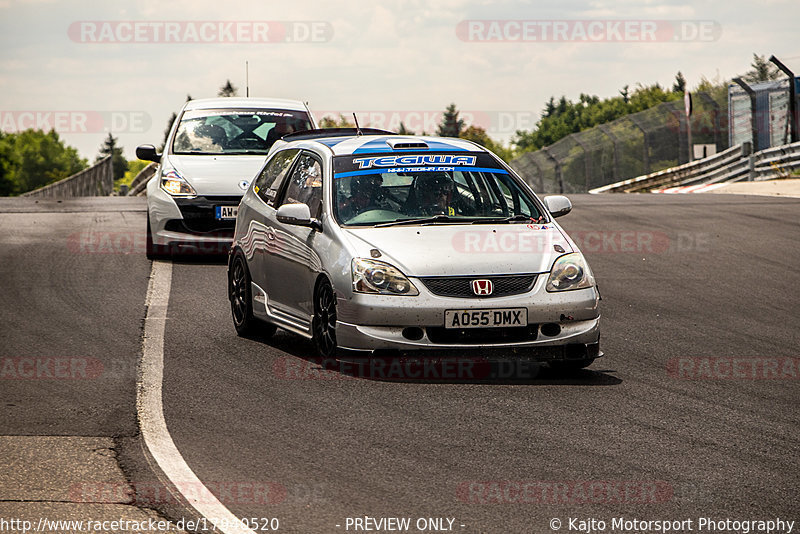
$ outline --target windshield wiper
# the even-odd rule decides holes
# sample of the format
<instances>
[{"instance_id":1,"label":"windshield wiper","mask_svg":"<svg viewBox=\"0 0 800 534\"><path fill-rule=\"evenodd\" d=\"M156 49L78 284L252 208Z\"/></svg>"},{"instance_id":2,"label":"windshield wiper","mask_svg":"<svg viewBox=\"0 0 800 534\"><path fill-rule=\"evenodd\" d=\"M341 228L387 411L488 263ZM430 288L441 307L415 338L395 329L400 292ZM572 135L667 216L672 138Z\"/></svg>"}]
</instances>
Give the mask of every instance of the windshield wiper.
<instances>
[{"instance_id":1,"label":"windshield wiper","mask_svg":"<svg viewBox=\"0 0 800 534\"><path fill-rule=\"evenodd\" d=\"M525 222L532 224L540 224L544 222L543 217L536 219L526 215L518 214L508 217L482 218L474 221L472 224L491 224L502 223Z\"/></svg>"},{"instance_id":2,"label":"windshield wiper","mask_svg":"<svg viewBox=\"0 0 800 534\"><path fill-rule=\"evenodd\" d=\"M377 224L374 228L384 227L405 225L447 223L472 223L473 218L468 218L466 219L462 217L455 218L441 214L433 216L421 218L405 219L397 220L389 222Z\"/></svg>"},{"instance_id":3,"label":"windshield wiper","mask_svg":"<svg viewBox=\"0 0 800 534\"><path fill-rule=\"evenodd\" d=\"M417 224L424 225L441 223L470 224L493 224L502 223L525 222L533 224L540 224L544 222L543 217L536 219L520 214L508 217L452 217L442 214L422 218L404 219L378 224L373 227L384 227L406 225L413 225Z\"/></svg>"}]
</instances>

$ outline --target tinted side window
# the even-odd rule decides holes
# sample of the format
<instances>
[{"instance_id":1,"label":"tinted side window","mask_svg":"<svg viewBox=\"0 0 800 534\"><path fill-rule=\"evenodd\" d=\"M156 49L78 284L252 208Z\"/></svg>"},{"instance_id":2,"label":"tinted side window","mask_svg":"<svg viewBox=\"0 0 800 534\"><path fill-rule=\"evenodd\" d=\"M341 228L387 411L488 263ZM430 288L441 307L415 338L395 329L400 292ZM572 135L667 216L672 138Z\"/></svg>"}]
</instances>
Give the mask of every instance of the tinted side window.
<instances>
[{"instance_id":1,"label":"tinted side window","mask_svg":"<svg viewBox=\"0 0 800 534\"><path fill-rule=\"evenodd\" d=\"M289 150L279 151L270 160L257 178L254 187L254 191L267 203L272 205L277 193L278 189L296 156L299 151L298 149L291 149Z\"/></svg>"},{"instance_id":2,"label":"tinted side window","mask_svg":"<svg viewBox=\"0 0 800 534\"><path fill-rule=\"evenodd\" d=\"M321 208L322 194L322 167L320 161L308 154L304 154L299 157L298 162L288 180L288 184L285 191L283 203L303 203L309 206L312 216L318 217Z\"/></svg>"}]
</instances>

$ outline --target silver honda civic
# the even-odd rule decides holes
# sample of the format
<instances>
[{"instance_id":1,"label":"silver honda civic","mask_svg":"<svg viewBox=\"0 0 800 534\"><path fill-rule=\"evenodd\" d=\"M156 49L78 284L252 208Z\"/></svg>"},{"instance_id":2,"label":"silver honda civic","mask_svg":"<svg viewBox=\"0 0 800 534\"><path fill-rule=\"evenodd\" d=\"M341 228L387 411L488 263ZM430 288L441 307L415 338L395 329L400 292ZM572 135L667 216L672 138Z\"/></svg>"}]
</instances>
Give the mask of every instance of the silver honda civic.
<instances>
[{"instance_id":1,"label":"silver honda civic","mask_svg":"<svg viewBox=\"0 0 800 534\"><path fill-rule=\"evenodd\" d=\"M515 172L487 149L463 139L395 135L381 130L331 129L293 133L276 143L261 171L252 181L239 206L228 269L229 295L235 329L241 335L270 335L279 327L313 340L320 357L333 357L338 349L365 351L432 349L462 352L467 349L527 358L573 368L587 367L599 356L599 295L592 271L578 248L554 219L571 211L571 203L564 196L550 196L541 201Z\"/></svg>"}]
</instances>

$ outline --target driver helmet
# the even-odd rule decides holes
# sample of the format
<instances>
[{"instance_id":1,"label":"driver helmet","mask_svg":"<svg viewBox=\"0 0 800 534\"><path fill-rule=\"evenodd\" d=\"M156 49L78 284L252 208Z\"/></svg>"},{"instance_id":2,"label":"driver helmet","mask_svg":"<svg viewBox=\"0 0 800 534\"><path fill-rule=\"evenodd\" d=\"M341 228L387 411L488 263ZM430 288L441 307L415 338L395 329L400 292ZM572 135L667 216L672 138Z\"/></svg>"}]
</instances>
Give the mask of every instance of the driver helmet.
<instances>
[{"instance_id":1,"label":"driver helmet","mask_svg":"<svg viewBox=\"0 0 800 534\"><path fill-rule=\"evenodd\" d=\"M366 175L356 176L351 179L350 188L351 195L356 196L363 196L373 200L380 198L381 194L381 188L383 181L382 177L378 174L373 174L371 175Z\"/></svg>"},{"instance_id":2,"label":"driver helmet","mask_svg":"<svg viewBox=\"0 0 800 534\"><path fill-rule=\"evenodd\" d=\"M421 174L417 179L416 184L417 191L422 200L437 200L444 196L449 202L454 188L454 182L452 178L445 173L439 172Z\"/></svg>"}]
</instances>

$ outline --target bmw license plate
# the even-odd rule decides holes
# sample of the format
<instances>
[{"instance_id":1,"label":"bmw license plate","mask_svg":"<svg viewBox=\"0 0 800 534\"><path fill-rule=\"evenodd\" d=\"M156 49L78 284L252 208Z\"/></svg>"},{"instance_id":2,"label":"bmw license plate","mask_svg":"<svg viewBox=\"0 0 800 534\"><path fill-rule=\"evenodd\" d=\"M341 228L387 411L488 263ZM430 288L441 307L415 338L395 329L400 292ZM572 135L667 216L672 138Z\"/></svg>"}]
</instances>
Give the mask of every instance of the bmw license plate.
<instances>
[{"instance_id":1,"label":"bmw license plate","mask_svg":"<svg viewBox=\"0 0 800 534\"><path fill-rule=\"evenodd\" d=\"M238 206L215 206L215 218L218 220L225 220L236 219L238 211Z\"/></svg>"},{"instance_id":2,"label":"bmw license plate","mask_svg":"<svg viewBox=\"0 0 800 534\"><path fill-rule=\"evenodd\" d=\"M527 308L501 308L497 309L446 310L445 314L445 328L457 329L472 328L515 327L522 327L527 326Z\"/></svg>"}]
</instances>

